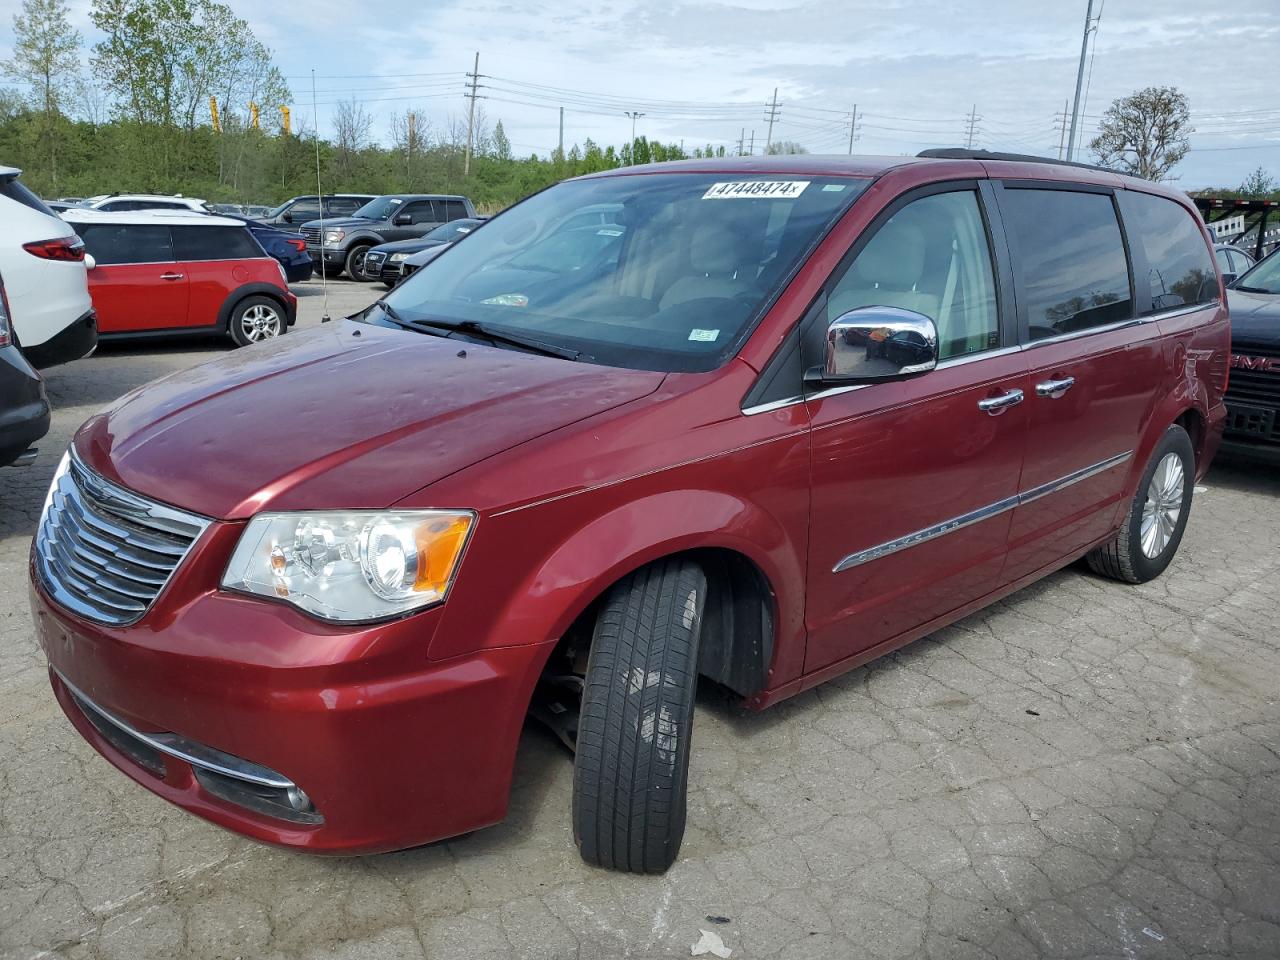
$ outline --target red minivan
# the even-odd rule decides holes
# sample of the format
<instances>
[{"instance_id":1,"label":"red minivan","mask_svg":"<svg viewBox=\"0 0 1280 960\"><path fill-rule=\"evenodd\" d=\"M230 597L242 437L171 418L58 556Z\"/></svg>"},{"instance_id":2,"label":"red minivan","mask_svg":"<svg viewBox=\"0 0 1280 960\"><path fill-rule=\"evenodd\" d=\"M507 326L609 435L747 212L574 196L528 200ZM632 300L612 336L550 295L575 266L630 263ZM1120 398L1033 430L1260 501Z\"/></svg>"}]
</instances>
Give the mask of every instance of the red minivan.
<instances>
[{"instance_id":1,"label":"red minivan","mask_svg":"<svg viewBox=\"0 0 1280 960\"><path fill-rule=\"evenodd\" d=\"M278 261L266 254L242 221L192 212L150 211L111 213L73 208L61 214L84 240L89 268L89 290L98 316L100 339L226 333L239 346L283 335L296 320L296 302Z\"/></svg>"},{"instance_id":2,"label":"red minivan","mask_svg":"<svg viewBox=\"0 0 1280 960\"><path fill-rule=\"evenodd\" d=\"M130 778L202 817L255 838L318 852L380 852L459 834L503 818L520 731L531 710L574 748L573 830L583 858L619 870L659 872L674 862L683 833L696 678L702 674L759 710L923 636L1082 557L1095 572L1134 584L1158 576L1173 559L1223 424L1229 333L1221 280L1196 209L1178 191L1100 170L1021 157L952 151L915 158L769 157L641 165L562 183L509 209L354 318L169 377L130 394L80 428L53 482L31 554L31 604L56 695L76 729ZM611 220L571 258L557 255L561 225L590 205L608 205Z\"/></svg>"}]
</instances>

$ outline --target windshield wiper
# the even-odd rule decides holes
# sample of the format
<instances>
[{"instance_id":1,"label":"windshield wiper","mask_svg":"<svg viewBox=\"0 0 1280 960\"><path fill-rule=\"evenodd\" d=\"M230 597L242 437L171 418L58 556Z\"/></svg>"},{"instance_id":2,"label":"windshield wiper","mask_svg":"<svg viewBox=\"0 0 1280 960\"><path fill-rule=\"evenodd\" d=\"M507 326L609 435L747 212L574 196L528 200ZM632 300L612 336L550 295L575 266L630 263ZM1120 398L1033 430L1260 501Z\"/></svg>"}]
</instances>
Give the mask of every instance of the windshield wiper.
<instances>
[{"instance_id":1,"label":"windshield wiper","mask_svg":"<svg viewBox=\"0 0 1280 960\"><path fill-rule=\"evenodd\" d=\"M501 332L473 320L453 322L435 319L405 320L389 312L392 319L404 326L429 332L440 330L467 334L484 338L494 343L503 343L545 355L575 361L581 358L581 353L573 349L512 333Z\"/></svg>"},{"instance_id":2,"label":"windshield wiper","mask_svg":"<svg viewBox=\"0 0 1280 960\"><path fill-rule=\"evenodd\" d=\"M1272 294L1275 292L1269 289L1243 285L1237 285L1229 288L1235 290L1245 292L1265 294Z\"/></svg>"}]
</instances>

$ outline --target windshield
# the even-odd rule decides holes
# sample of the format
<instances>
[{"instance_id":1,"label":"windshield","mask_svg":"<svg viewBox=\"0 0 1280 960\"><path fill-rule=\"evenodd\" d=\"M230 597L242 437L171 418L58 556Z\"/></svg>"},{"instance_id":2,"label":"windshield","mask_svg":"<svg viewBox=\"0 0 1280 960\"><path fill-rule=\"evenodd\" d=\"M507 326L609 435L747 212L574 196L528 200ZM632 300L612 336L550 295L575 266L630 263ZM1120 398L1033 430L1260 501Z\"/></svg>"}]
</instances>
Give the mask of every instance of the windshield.
<instances>
[{"instance_id":1,"label":"windshield","mask_svg":"<svg viewBox=\"0 0 1280 960\"><path fill-rule=\"evenodd\" d=\"M271 209L263 214L264 218L275 218L282 214L294 201L291 199Z\"/></svg>"},{"instance_id":2,"label":"windshield","mask_svg":"<svg viewBox=\"0 0 1280 960\"><path fill-rule=\"evenodd\" d=\"M1280 293L1280 255L1272 254L1256 264L1253 268L1244 273L1235 285L1243 288L1254 289L1273 294Z\"/></svg>"},{"instance_id":3,"label":"windshield","mask_svg":"<svg viewBox=\"0 0 1280 960\"><path fill-rule=\"evenodd\" d=\"M384 220L389 218L392 212L405 201L396 197L379 197L370 201L350 215L353 217L374 220Z\"/></svg>"},{"instance_id":4,"label":"windshield","mask_svg":"<svg viewBox=\"0 0 1280 960\"><path fill-rule=\"evenodd\" d=\"M455 244L403 282L385 299L403 320L475 321L578 351L586 359L614 366L667 371L711 370L725 362L808 251L867 184L866 180L828 177L805 180L757 174L750 177L703 173L616 176L567 182L546 190L501 214L463 244Z\"/></svg>"},{"instance_id":5,"label":"windshield","mask_svg":"<svg viewBox=\"0 0 1280 960\"><path fill-rule=\"evenodd\" d=\"M477 225L475 221L469 220L460 220L444 224L431 230L425 235L424 239L434 241L451 242L468 233Z\"/></svg>"}]
</instances>

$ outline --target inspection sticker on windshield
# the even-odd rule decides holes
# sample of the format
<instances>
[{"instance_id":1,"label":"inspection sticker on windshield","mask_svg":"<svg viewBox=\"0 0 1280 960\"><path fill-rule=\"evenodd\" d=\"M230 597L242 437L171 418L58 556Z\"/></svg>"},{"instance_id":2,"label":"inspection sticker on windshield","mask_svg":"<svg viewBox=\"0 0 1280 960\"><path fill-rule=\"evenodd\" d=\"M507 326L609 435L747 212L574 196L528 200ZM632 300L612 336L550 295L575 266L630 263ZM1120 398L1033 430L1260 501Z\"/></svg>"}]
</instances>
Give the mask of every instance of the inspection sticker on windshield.
<instances>
[{"instance_id":1,"label":"inspection sticker on windshield","mask_svg":"<svg viewBox=\"0 0 1280 960\"><path fill-rule=\"evenodd\" d=\"M720 332L719 329L703 329L695 328L691 330L688 339L689 341L708 342L713 342L717 339Z\"/></svg>"},{"instance_id":2,"label":"inspection sticker on windshield","mask_svg":"<svg viewBox=\"0 0 1280 960\"><path fill-rule=\"evenodd\" d=\"M744 198L793 199L800 196L808 185L810 181L739 181L714 183L704 194L702 199L735 199Z\"/></svg>"}]
</instances>

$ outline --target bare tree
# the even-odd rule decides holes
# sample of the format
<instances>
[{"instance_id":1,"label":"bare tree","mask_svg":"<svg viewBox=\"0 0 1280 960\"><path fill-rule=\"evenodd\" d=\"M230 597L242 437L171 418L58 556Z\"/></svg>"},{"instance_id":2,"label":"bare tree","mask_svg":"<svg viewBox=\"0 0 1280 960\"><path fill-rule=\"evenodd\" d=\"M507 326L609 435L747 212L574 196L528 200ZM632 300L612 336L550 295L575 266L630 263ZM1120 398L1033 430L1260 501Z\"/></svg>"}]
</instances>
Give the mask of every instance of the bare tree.
<instances>
[{"instance_id":1,"label":"bare tree","mask_svg":"<svg viewBox=\"0 0 1280 960\"><path fill-rule=\"evenodd\" d=\"M345 179L353 174L358 156L368 144L372 127L372 117L362 104L352 99L337 104L334 116L335 134L334 145L335 159L339 176Z\"/></svg>"},{"instance_id":2,"label":"bare tree","mask_svg":"<svg viewBox=\"0 0 1280 960\"><path fill-rule=\"evenodd\" d=\"M1189 149L1188 135L1195 131L1190 122L1187 98L1174 87L1149 87L1113 102L1104 115L1099 134L1089 143L1100 163L1141 178L1156 181L1168 179L1170 171L1185 155Z\"/></svg>"},{"instance_id":3,"label":"bare tree","mask_svg":"<svg viewBox=\"0 0 1280 960\"><path fill-rule=\"evenodd\" d=\"M403 163L407 181L410 187L416 182L424 155L430 145L431 133L431 124L420 109L410 108L403 113L392 115L390 126L392 141Z\"/></svg>"}]
</instances>

